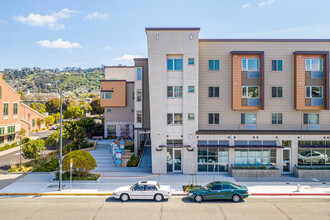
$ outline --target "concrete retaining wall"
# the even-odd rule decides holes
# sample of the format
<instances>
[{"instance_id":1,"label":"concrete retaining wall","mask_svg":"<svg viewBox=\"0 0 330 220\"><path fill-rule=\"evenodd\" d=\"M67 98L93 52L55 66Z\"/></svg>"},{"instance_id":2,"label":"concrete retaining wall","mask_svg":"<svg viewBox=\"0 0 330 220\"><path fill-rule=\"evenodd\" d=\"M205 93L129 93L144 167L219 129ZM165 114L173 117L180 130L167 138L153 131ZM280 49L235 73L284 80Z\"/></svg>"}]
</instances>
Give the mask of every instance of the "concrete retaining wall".
<instances>
[{"instance_id":1,"label":"concrete retaining wall","mask_svg":"<svg viewBox=\"0 0 330 220\"><path fill-rule=\"evenodd\" d=\"M281 177L281 170L277 169L278 170L256 170L250 169L252 170L245 169L247 170L241 169L231 169L230 174L233 177L248 177L255 178L272 177Z\"/></svg>"},{"instance_id":2,"label":"concrete retaining wall","mask_svg":"<svg viewBox=\"0 0 330 220\"><path fill-rule=\"evenodd\" d=\"M297 169L295 166L293 172L296 177L301 178L330 178L330 170L309 170Z\"/></svg>"}]
</instances>

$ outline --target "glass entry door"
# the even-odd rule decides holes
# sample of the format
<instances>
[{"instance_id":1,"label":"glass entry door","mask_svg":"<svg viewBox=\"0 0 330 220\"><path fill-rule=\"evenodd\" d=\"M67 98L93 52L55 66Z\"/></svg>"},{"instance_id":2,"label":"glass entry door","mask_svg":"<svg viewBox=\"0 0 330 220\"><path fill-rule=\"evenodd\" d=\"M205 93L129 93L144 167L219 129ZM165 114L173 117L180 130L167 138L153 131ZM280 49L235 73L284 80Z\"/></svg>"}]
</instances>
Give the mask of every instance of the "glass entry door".
<instances>
[{"instance_id":1,"label":"glass entry door","mask_svg":"<svg viewBox=\"0 0 330 220\"><path fill-rule=\"evenodd\" d=\"M169 148L167 148L167 172L182 172L181 159L181 153L182 153L181 149Z\"/></svg>"},{"instance_id":2,"label":"glass entry door","mask_svg":"<svg viewBox=\"0 0 330 220\"><path fill-rule=\"evenodd\" d=\"M291 149L286 148L284 149L283 150L283 161L282 165L283 163L282 172L283 174L287 174L291 173Z\"/></svg>"}]
</instances>

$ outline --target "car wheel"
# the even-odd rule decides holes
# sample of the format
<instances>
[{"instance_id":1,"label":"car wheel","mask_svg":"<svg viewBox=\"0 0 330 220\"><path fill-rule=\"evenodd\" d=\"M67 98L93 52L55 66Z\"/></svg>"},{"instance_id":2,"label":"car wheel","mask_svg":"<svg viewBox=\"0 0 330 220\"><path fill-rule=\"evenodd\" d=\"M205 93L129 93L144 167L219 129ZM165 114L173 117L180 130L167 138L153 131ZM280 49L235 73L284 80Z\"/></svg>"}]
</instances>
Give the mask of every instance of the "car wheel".
<instances>
[{"instance_id":1,"label":"car wheel","mask_svg":"<svg viewBox=\"0 0 330 220\"><path fill-rule=\"evenodd\" d=\"M162 194L157 194L154 196L154 200L158 202L162 201L164 198Z\"/></svg>"},{"instance_id":2,"label":"car wheel","mask_svg":"<svg viewBox=\"0 0 330 220\"><path fill-rule=\"evenodd\" d=\"M130 199L128 194L124 193L125 194L121 194L120 199L121 201L125 202L129 200Z\"/></svg>"},{"instance_id":3,"label":"car wheel","mask_svg":"<svg viewBox=\"0 0 330 220\"><path fill-rule=\"evenodd\" d=\"M236 194L232 196L232 201L235 202L239 202L241 199L242 198L238 195Z\"/></svg>"},{"instance_id":4,"label":"car wheel","mask_svg":"<svg viewBox=\"0 0 330 220\"><path fill-rule=\"evenodd\" d=\"M194 199L195 202L202 202L203 201L203 197L200 195L196 195Z\"/></svg>"},{"instance_id":5,"label":"car wheel","mask_svg":"<svg viewBox=\"0 0 330 220\"><path fill-rule=\"evenodd\" d=\"M321 165L324 165L325 164L325 160L323 159L321 159L317 162Z\"/></svg>"}]
</instances>

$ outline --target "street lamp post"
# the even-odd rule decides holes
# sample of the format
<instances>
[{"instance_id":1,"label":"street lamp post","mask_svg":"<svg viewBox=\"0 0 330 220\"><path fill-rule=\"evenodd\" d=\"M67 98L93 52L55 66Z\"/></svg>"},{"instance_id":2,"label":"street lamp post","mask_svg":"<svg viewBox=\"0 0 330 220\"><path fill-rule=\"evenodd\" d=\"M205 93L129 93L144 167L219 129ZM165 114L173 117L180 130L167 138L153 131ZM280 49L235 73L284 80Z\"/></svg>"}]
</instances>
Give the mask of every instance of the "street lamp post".
<instances>
[{"instance_id":1,"label":"street lamp post","mask_svg":"<svg viewBox=\"0 0 330 220\"><path fill-rule=\"evenodd\" d=\"M21 141L22 135L19 136L20 140L20 171L22 171L22 148Z\"/></svg>"},{"instance_id":2,"label":"street lamp post","mask_svg":"<svg viewBox=\"0 0 330 220\"><path fill-rule=\"evenodd\" d=\"M60 91L60 144L59 161L59 189L57 190L62 191L62 91Z\"/></svg>"}]
</instances>

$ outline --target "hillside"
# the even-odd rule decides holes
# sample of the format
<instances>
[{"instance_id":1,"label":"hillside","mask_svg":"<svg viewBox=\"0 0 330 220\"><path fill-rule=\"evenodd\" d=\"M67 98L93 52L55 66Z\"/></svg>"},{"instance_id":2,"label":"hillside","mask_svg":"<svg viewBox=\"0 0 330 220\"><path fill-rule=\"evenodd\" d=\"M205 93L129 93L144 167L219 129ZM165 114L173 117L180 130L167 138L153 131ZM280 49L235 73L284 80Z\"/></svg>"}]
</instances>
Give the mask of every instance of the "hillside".
<instances>
[{"instance_id":1,"label":"hillside","mask_svg":"<svg viewBox=\"0 0 330 220\"><path fill-rule=\"evenodd\" d=\"M58 87L66 91L83 92L81 93L90 92L99 92L99 80L104 79L104 68L91 68L87 69L73 68L66 68L62 71L55 69L26 68L25 68L19 70L4 69L6 71L1 71L4 75L4 80L17 91L21 91L25 94L29 92L34 93L50 93L56 89L56 81L58 81Z\"/></svg>"}]
</instances>

